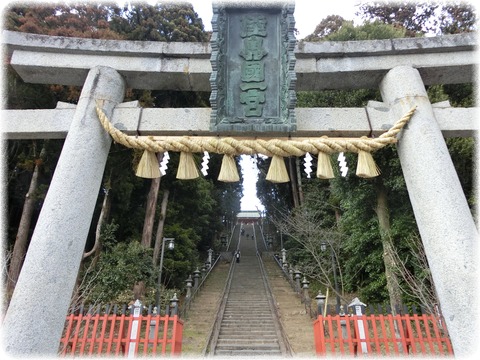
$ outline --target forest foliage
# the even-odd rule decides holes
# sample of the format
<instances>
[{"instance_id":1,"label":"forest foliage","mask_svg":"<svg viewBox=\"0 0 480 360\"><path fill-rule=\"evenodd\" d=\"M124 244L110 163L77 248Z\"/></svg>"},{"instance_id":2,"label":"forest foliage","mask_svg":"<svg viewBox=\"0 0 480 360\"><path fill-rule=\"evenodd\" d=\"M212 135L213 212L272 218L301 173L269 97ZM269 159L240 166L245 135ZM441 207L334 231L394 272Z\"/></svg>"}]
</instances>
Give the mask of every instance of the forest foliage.
<instances>
[{"instance_id":1,"label":"forest foliage","mask_svg":"<svg viewBox=\"0 0 480 360\"><path fill-rule=\"evenodd\" d=\"M431 306L439 300L428 296L429 303L425 303L425 297L420 294L415 295L400 272L420 280L417 286L430 295L435 295L431 277L424 275L429 272L422 250L417 258L411 254L412 244L422 249L421 242L395 146L388 146L374 154L375 161L381 170L381 175L374 179L362 179L355 176L356 155L346 154L349 171L346 177L339 176L338 166L334 166L336 173L334 179L328 181L307 177L303 171L291 172L292 184L269 184L261 175L257 184L257 192L266 209L266 214L281 231L285 249L289 250L290 262L295 264L314 280L312 288L314 293L317 289L335 291L333 265L339 274L339 294L346 303L355 294L368 303L390 301L390 305L421 301L423 306ZM476 15L473 7L463 3L444 5L429 3L414 3L400 2L389 7L380 1L359 6L358 14L364 19L363 25L356 25L337 15L326 16L304 41L348 41L386 39L405 37L420 37L434 34L438 36L475 31ZM297 107L365 107L370 100L381 101L380 92L374 88L353 90L327 90L316 92L297 92ZM475 154L475 143L473 138L449 138L446 142L468 202L475 218L476 200L473 184L473 158ZM451 106L468 107L474 106L473 84L464 84L428 86L427 90L431 103L449 101ZM383 239L378 210L378 196L380 189L386 196L388 206L385 215L389 221L387 240ZM398 276L394 284L387 284L386 258L400 262L388 277ZM298 170L303 168L303 159L287 159ZM263 173L268 169L269 160L259 158L259 167ZM321 241L328 245L326 253L320 250ZM338 154L332 154L332 162L336 162ZM330 250L335 254L333 263L330 254ZM301 174L299 180L295 174Z\"/></svg>"},{"instance_id":2,"label":"forest foliage","mask_svg":"<svg viewBox=\"0 0 480 360\"><path fill-rule=\"evenodd\" d=\"M283 242L291 262L298 264L314 282L313 290L333 287L330 256L320 252L319 243L324 240L334 253L341 280L341 295L358 294L364 302L383 302L389 299L385 268L383 240L381 236L377 207L378 190L384 191L388 200L389 236L396 254L412 274L428 271L411 256L409 241L419 238L418 232L395 147L389 146L373 155L383 174L374 180L360 179L351 172L356 162L355 156L346 154L350 172L342 178L337 171L335 179L328 181L308 178L299 170L303 159L294 158L286 159L292 182L288 184L274 184L264 181L270 160L258 157L259 177L256 193L264 205L267 219L277 225L276 239L283 231ZM153 246L142 246L142 235L151 181L133 176L141 153L112 144L92 226L85 251L89 251L95 242L95 229L102 210L102 202L108 194L109 205L105 222L102 226L99 250L84 260L78 282L82 301L131 301L133 285L141 281L145 283L145 297L147 301L153 300L159 265L152 262ZM10 6L5 13L4 29L39 34L93 38L150 41L189 41L208 42L210 34L205 31L202 22L190 4L168 4L123 6L113 3L109 4L42 5ZM219 238L240 208L241 184L220 183L211 175L188 181L175 180L175 171L169 170L161 180L158 197L168 192L168 204L162 236L175 238L175 251L165 251L163 284L168 287L182 289L189 274L204 261L206 249L219 247ZM423 36L427 33L440 36L476 30L474 8L464 4L446 6L424 3L390 6L375 3L358 7L364 23L358 26L336 15L327 16L304 41L348 41ZM23 140L7 142L8 232L5 259L10 260L18 234L25 200L36 164L39 170L38 185L34 193L29 195L33 202L32 220L26 232L31 235L63 144L63 140ZM76 103L81 90L77 87L25 84L4 61L7 95L6 104L8 109L38 109L55 108L58 101ZM318 92L297 92L297 107L363 107L371 100L381 101L378 90L360 89L351 91L329 90ZM125 101L138 100L143 107L209 107L208 93L127 89ZM473 186L473 170L474 142L472 138L447 139L448 147L465 193L473 212L476 201ZM473 84L431 86L427 89L432 103L449 100L452 106L474 106ZM221 158L212 155L209 174L218 174ZM169 169L176 169L179 155L171 154ZM417 301L414 295L405 290L401 301ZM157 201L154 223L159 224L161 203ZM428 277L421 278L431 288ZM45 150L40 162L40 149Z\"/></svg>"}]
</instances>

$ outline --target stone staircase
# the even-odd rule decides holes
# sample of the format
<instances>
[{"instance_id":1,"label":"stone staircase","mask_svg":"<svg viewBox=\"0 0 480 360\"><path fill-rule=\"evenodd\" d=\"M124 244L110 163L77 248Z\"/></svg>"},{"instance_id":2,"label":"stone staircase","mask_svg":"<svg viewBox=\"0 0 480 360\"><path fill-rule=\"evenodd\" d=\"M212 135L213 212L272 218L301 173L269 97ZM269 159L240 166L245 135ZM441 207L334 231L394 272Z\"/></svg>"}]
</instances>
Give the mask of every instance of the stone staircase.
<instances>
[{"instance_id":1,"label":"stone staircase","mask_svg":"<svg viewBox=\"0 0 480 360\"><path fill-rule=\"evenodd\" d=\"M240 237L239 248L241 255L240 262L235 264L230 287L218 335L213 353L220 356L238 355L245 356L257 356L261 355L280 356L286 352L279 327L271 307L261 270L260 264L256 254L255 240L252 235L253 231L252 226L246 226L246 233Z\"/></svg>"},{"instance_id":2,"label":"stone staircase","mask_svg":"<svg viewBox=\"0 0 480 360\"><path fill-rule=\"evenodd\" d=\"M201 292L194 302L185 323L182 353L186 356L239 356L282 356L289 355L315 357L312 320L305 312L303 305L283 276L281 270L272 258L270 253L266 253L259 231L256 236L259 251L263 252L263 262L272 293L268 294L262 277L260 264L257 258L252 226L246 226L245 235L241 236L238 228L235 231L229 251L239 248L242 254L240 262L234 264L229 293L223 295L223 289L227 281L230 265L229 261L223 261L214 269ZM269 296L273 297L274 311L269 302ZM217 328L214 336L209 337L213 328ZM215 325L217 314L220 321ZM276 322L276 314L280 318Z\"/></svg>"}]
</instances>

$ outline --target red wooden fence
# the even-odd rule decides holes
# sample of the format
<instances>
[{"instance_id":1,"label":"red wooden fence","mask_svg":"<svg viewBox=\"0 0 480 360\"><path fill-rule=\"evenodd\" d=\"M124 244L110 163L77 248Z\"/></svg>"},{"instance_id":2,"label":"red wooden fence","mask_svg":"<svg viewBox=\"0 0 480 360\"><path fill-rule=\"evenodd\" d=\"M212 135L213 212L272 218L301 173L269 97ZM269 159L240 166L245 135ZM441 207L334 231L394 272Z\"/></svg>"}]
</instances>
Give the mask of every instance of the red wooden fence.
<instances>
[{"instance_id":1,"label":"red wooden fence","mask_svg":"<svg viewBox=\"0 0 480 360\"><path fill-rule=\"evenodd\" d=\"M132 315L100 314L73 314L67 316L66 326L61 341L60 354L64 356L69 355L75 356L90 355L124 355L128 354L141 355L169 354L174 355L181 354L183 323L178 316L142 315L136 317Z\"/></svg>"},{"instance_id":2,"label":"red wooden fence","mask_svg":"<svg viewBox=\"0 0 480 360\"><path fill-rule=\"evenodd\" d=\"M319 316L314 323L314 333L316 352L319 356L332 355L349 355L366 354L375 356L434 355L453 355L452 347L444 324L440 324L438 316L422 314L424 315L374 315L352 316Z\"/></svg>"}]
</instances>

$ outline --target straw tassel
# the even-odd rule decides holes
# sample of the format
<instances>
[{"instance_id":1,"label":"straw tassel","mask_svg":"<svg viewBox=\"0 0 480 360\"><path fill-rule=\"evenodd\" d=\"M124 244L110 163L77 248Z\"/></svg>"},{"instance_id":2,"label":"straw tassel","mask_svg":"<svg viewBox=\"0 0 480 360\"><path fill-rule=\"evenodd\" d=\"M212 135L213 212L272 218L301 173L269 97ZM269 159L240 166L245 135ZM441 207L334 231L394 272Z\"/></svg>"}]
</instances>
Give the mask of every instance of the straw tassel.
<instances>
[{"instance_id":1,"label":"straw tassel","mask_svg":"<svg viewBox=\"0 0 480 360\"><path fill-rule=\"evenodd\" d=\"M193 153L188 152L181 152L179 162L176 178L185 180L190 179L194 179L200 176L197 168L193 157Z\"/></svg>"},{"instance_id":2,"label":"straw tassel","mask_svg":"<svg viewBox=\"0 0 480 360\"><path fill-rule=\"evenodd\" d=\"M136 171L136 177L148 178L152 179L153 178L158 178L161 176L159 166L158 160L155 153L147 150L145 150L142 155Z\"/></svg>"},{"instance_id":3,"label":"straw tassel","mask_svg":"<svg viewBox=\"0 0 480 360\"><path fill-rule=\"evenodd\" d=\"M372 154L368 152L360 150L358 154L358 160L356 172L356 175L363 178L371 178L380 175L380 171L373 158Z\"/></svg>"},{"instance_id":4,"label":"straw tassel","mask_svg":"<svg viewBox=\"0 0 480 360\"><path fill-rule=\"evenodd\" d=\"M222 162L221 169L218 178L219 181L226 182L237 182L240 180L235 160L233 156L225 154L223 157Z\"/></svg>"},{"instance_id":5,"label":"straw tassel","mask_svg":"<svg viewBox=\"0 0 480 360\"><path fill-rule=\"evenodd\" d=\"M266 180L270 181L274 183L282 183L289 182L290 180L288 175L283 157L277 155L273 155L271 162L266 178Z\"/></svg>"},{"instance_id":6,"label":"straw tassel","mask_svg":"<svg viewBox=\"0 0 480 360\"><path fill-rule=\"evenodd\" d=\"M319 152L318 154L317 171L316 176L317 174L317 178L324 179L330 179L334 178L334 176L330 155L328 154L323 152Z\"/></svg>"}]
</instances>

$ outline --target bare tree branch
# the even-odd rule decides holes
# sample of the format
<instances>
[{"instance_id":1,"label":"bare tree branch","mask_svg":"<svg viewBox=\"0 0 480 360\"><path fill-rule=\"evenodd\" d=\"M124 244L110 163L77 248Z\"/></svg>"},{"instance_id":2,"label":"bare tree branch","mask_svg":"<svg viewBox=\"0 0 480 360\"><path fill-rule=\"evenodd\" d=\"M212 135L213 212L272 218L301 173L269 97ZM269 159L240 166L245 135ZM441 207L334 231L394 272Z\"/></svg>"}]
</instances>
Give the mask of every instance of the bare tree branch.
<instances>
[{"instance_id":1,"label":"bare tree branch","mask_svg":"<svg viewBox=\"0 0 480 360\"><path fill-rule=\"evenodd\" d=\"M324 224L322 223L320 215L311 210L301 206L295 210L293 214L286 214L280 211L280 217L272 220L274 224L282 233L298 243L305 249L310 256L305 258L297 265L306 276L317 281L322 285L333 290L333 294L337 294L334 285L330 279L333 272L333 265L339 270L339 277L340 289L338 295L343 299L343 276L338 261L338 252L341 235L336 229L325 228ZM321 246L324 242L328 250L326 252L322 251ZM334 265L330 256L330 251L333 251Z\"/></svg>"},{"instance_id":2,"label":"bare tree branch","mask_svg":"<svg viewBox=\"0 0 480 360\"><path fill-rule=\"evenodd\" d=\"M404 281L401 287L402 291L410 297L417 298L422 306L431 314L436 313L436 305L439 304L435 289L433 279L429 267L427 258L419 235L416 234L405 239L406 244L410 250L409 255L404 261L400 258L398 250L393 249L392 253L395 267L395 270ZM413 270L406 266L407 261L413 265Z\"/></svg>"}]
</instances>

